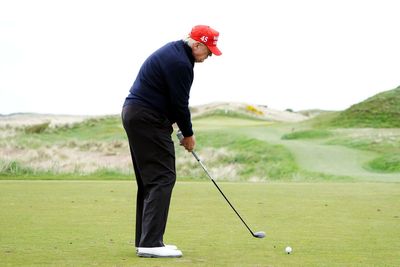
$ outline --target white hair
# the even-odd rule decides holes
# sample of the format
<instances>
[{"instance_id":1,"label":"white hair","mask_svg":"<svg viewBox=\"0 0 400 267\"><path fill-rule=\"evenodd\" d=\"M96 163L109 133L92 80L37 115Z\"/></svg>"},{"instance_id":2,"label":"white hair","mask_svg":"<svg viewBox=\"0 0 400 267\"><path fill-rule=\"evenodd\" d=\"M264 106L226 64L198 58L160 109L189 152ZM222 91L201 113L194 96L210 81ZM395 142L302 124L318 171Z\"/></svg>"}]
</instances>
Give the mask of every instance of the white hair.
<instances>
[{"instance_id":1,"label":"white hair","mask_svg":"<svg viewBox=\"0 0 400 267\"><path fill-rule=\"evenodd\" d=\"M183 41L190 47L194 46L192 45L196 43L201 43L193 39L188 36L184 38Z\"/></svg>"}]
</instances>

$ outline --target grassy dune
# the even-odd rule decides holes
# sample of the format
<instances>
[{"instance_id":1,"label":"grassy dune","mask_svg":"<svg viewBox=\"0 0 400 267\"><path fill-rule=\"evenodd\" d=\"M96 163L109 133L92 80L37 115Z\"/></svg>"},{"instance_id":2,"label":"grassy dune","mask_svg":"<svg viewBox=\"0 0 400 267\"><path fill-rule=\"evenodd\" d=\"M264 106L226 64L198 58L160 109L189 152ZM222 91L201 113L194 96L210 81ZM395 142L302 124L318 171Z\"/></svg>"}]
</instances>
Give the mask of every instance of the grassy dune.
<instances>
[{"instance_id":1,"label":"grassy dune","mask_svg":"<svg viewBox=\"0 0 400 267\"><path fill-rule=\"evenodd\" d=\"M20 130L15 135L7 137L0 141L0 147L7 148L15 155L11 160L0 162L0 178L6 179L132 179L132 173L128 146L126 137L121 125L120 118L115 116L105 118L91 119L82 123L38 131L33 133ZM235 134L238 130L255 125L263 127L267 126L271 123L259 120L230 117L213 116L194 120L199 153L215 173L220 180L237 181L251 180L255 181L276 180L290 180L298 168L291 155L284 147L249 138L239 133ZM193 165L197 166L195 160L176 143L177 159L177 168L180 179L204 179L204 173Z\"/></svg>"},{"instance_id":2,"label":"grassy dune","mask_svg":"<svg viewBox=\"0 0 400 267\"><path fill-rule=\"evenodd\" d=\"M340 113L329 122L332 126L337 127L377 128L396 128L400 127L400 87L380 93L352 106L346 110Z\"/></svg>"},{"instance_id":3,"label":"grassy dune","mask_svg":"<svg viewBox=\"0 0 400 267\"><path fill-rule=\"evenodd\" d=\"M354 173L364 173L368 180L378 180L381 173L399 173L400 129L360 129L352 128L342 129L314 127L311 122L291 124L278 124L260 120L217 115L197 118L193 121L197 139L197 151L219 180L236 181L307 181L326 180L351 181ZM0 149L4 156L0 160L0 179L40 179L63 180L67 179L82 180L130 180L133 176L127 141L119 116L111 116L103 118L90 119L80 123L37 130L33 132L15 128L12 133L0 139ZM176 144L178 177L184 180L207 179L189 153L180 148L175 137ZM340 167L330 168L336 162L341 162L344 158L348 158ZM319 157L317 153L325 153L326 157ZM358 165L347 168L348 163ZM349 150L339 148L348 146ZM337 146L337 152L331 150ZM357 167L361 170L355 172ZM309 158L308 162L303 161Z\"/></svg>"}]
</instances>

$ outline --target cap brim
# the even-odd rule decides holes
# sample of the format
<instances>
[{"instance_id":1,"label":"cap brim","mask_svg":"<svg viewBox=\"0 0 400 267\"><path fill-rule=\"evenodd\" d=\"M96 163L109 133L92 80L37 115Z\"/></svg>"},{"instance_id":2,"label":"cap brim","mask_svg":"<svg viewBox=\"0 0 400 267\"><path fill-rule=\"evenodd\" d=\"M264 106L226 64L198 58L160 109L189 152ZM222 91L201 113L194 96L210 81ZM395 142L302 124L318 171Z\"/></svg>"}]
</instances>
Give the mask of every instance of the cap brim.
<instances>
[{"instance_id":1,"label":"cap brim","mask_svg":"<svg viewBox=\"0 0 400 267\"><path fill-rule=\"evenodd\" d=\"M208 47L211 52L215 55L218 56L222 55L222 52L215 46L210 46Z\"/></svg>"}]
</instances>

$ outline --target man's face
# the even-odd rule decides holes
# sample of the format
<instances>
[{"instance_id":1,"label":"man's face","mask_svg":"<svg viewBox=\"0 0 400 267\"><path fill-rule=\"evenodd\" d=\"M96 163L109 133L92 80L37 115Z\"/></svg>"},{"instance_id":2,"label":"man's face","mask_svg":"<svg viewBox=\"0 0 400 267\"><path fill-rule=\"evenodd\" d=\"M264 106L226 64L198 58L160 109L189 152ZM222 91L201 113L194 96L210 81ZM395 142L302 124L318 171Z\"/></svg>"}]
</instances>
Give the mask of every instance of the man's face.
<instances>
[{"instance_id":1,"label":"man's face","mask_svg":"<svg viewBox=\"0 0 400 267\"><path fill-rule=\"evenodd\" d=\"M207 46L201 43L195 43L192 48L192 53L195 59L195 62L201 63L202 62L210 56L212 55L211 51L209 50Z\"/></svg>"}]
</instances>

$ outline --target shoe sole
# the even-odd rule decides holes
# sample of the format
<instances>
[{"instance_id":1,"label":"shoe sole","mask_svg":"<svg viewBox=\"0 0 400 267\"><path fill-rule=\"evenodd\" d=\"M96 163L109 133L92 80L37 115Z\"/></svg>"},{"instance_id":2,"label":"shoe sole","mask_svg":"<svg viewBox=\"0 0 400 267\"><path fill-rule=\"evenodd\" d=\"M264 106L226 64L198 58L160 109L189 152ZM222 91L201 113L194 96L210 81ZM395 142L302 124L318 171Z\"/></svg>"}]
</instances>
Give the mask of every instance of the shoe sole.
<instances>
[{"instance_id":1,"label":"shoe sole","mask_svg":"<svg viewBox=\"0 0 400 267\"><path fill-rule=\"evenodd\" d=\"M179 258L183 256L181 255L179 255L175 256L174 255L168 256L163 256L151 254L145 253L137 253L137 256L145 258Z\"/></svg>"}]
</instances>

